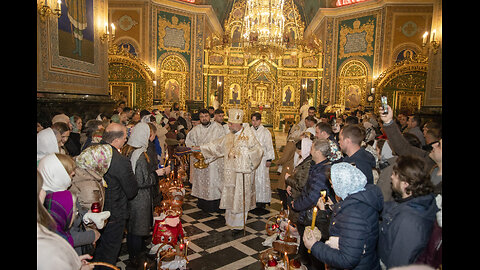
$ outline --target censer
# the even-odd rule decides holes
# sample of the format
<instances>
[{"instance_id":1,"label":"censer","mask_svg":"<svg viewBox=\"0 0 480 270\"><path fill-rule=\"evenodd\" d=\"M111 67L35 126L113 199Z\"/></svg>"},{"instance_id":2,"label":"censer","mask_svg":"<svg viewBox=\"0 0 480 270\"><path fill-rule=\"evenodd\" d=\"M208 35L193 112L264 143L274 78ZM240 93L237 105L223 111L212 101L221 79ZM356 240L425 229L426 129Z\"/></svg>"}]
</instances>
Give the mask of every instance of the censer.
<instances>
[{"instance_id":1,"label":"censer","mask_svg":"<svg viewBox=\"0 0 480 270\"><path fill-rule=\"evenodd\" d=\"M205 160L203 154L201 152L197 152L195 151L193 152L192 152L194 157L197 159L198 159L198 161L194 163L194 167L199 169L203 169L208 167L208 164L205 163Z\"/></svg>"}]
</instances>

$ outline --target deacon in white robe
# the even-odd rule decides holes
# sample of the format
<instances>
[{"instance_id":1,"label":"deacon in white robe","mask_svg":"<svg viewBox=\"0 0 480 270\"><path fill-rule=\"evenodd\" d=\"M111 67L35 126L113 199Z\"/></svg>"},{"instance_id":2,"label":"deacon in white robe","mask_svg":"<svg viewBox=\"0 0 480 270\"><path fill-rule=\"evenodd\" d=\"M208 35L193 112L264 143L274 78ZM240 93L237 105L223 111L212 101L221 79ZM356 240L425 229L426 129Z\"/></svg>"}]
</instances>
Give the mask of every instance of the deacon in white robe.
<instances>
[{"instance_id":1,"label":"deacon in white robe","mask_svg":"<svg viewBox=\"0 0 480 270\"><path fill-rule=\"evenodd\" d=\"M254 113L251 118L252 130L256 138L262 146L264 154L261 161L259 166L255 171L253 175L255 183L256 195L256 199L257 207L264 208L265 204L270 203L271 199L271 192L269 172L271 161L275 159L274 146L273 148L272 136L269 130L261 124L261 113Z\"/></svg>"},{"instance_id":2,"label":"deacon in white robe","mask_svg":"<svg viewBox=\"0 0 480 270\"><path fill-rule=\"evenodd\" d=\"M191 155L191 169L190 181L192 184L192 196L196 197L199 199L197 204L199 208L207 212L213 212L218 210L219 201L221 196L221 192L223 179L223 158L218 158L207 160L208 167L201 169L194 167L193 164L198 161L198 160ZM199 111L200 125L195 126L187 135L185 141L185 146L190 147L199 146L208 143L225 135L223 127L215 121L210 121L210 116L208 110L204 109Z\"/></svg>"},{"instance_id":3,"label":"deacon in white robe","mask_svg":"<svg viewBox=\"0 0 480 270\"><path fill-rule=\"evenodd\" d=\"M220 208L226 210L225 214L226 224L231 230L241 230L248 215L248 211L254 209L256 205L255 190L255 184L251 176L260 163L263 153L263 149L247 123L242 124L243 116L243 111L239 109L230 109L228 124L231 132L223 137L206 144L192 148L195 150L200 150L207 161L221 157L224 157L224 178L222 192L220 202ZM243 190L245 190L245 197L243 191Z\"/></svg>"}]
</instances>

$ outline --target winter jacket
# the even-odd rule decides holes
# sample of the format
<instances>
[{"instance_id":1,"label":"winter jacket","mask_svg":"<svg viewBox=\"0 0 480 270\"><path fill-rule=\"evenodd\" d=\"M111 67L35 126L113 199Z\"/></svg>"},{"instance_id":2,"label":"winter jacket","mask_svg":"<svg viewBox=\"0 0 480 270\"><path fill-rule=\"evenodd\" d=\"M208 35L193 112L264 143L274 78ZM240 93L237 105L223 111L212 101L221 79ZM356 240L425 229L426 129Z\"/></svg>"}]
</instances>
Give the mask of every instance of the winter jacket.
<instances>
[{"instance_id":1,"label":"winter jacket","mask_svg":"<svg viewBox=\"0 0 480 270\"><path fill-rule=\"evenodd\" d=\"M113 152L111 164L104 176L107 186L105 189L105 201L103 211L110 211L111 215L108 221L127 219L128 215L127 202L137 196L138 188L137 182L132 170L130 160L126 157L120 154L118 150L112 146ZM99 143L107 143L102 141Z\"/></svg>"},{"instance_id":2,"label":"winter jacket","mask_svg":"<svg viewBox=\"0 0 480 270\"><path fill-rule=\"evenodd\" d=\"M339 249L334 249L320 241L316 242L311 249L311 253L319 260L324 262L333 269L379 270L380 266L376 251L379 229L379 216L383 206L383 197L379 188L375 185L367 184L365 190L349 195L342 201L334 205L330 225L330 236L335 236L339 237Z\"/></svg>"},{"instance_id":3,"label":"winter jacket","mask_svg":"<svg viewBox=\"0 0 480 270\"><path fill-rule=\"evenodd\" d=\"M372 169L376 167L376 162L374 156L363 148L362 146L360 149L351 156L344 157L343 162L348 162L346 163L354 164L358 169L364 173L367 179L367 184L374 184Z\"/></svg>"},{"instance_id":4,"label":"winter jacket","mask_svg":"<svg viewBox=\"0 0 480 270\"><path fill-rule=\"evenodd\" d=\"M318 200L321 196L321 190L326 190L327 196L332 197L334 202L334 194L329 181L326 175L326 171L330 169L331 163L327 158L325 160L317 164L312 164L309 170L308 179L302 190L301 194L298 198L294 200L293 209L294 211L299 212L298 221L299 224L307 225L311 224L311 215L309 219L307 211L311 209L316 205ZM328 236L328 225L329 223L326 211L319 211L317 214L316 224L324 236Z\"/></svg>"},{"instance_id":5,"label":"winter jacket","mask_svg":"<svg viewBox=\"0 0 480 270\"><path fill-rule=\"evenodd\" d=\"M155 175L151 171L145 155L146 153L140 155L136 163L135 176L138 187L138 193L133 199L128 201L129 218L128 225L128 232L136 235L147 236L150 232L150 227L152 222L151 217L153 209L152 208L152 202L151 189L155 184ZM130 159L131 154L129 156Z\"/></svg>"},{"instance_id":6,"label":"winter jacket","mask_svg":"<svg viewBox=\"0 0 480 270\"><path fill-rule=\"evenodd\" d=\"M310 155L302 161L297 167L295 167L293 174L286 179L285 182L287 186L291 186L292 198L295 199L299 197L303 188L307 182L310 166L315 163L312 160L312 156Z\"/></svg>"},{"instance_id":7,"label":"winter jacket","mask_svg":"<svg viewBox=\"0 0 480 270\"><path fill-rule=\"evenodd\" d=\"M428 243L434 221L438 210L433 193L431 194L408 199L401 202L386 202L384 210L382 213L382 220L380 224L380 231L378 251L379 256L382 261L388 268L406 265L413 263Z\"/></svg>"}]
</instances>

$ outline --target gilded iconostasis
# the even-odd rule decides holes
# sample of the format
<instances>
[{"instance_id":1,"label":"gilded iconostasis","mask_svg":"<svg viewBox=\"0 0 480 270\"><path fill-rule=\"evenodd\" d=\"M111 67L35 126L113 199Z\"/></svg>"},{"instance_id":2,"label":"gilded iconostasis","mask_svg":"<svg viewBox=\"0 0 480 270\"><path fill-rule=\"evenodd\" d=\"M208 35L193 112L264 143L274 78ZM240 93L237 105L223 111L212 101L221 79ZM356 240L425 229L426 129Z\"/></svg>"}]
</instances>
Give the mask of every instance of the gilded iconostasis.
<instances>
[{"instance_id":1,"label":"gilded iconostasis","mask_svg":"<svg viewBox=\"0 0 480 270\"><path fill-rule=\"evenodd\" d=\"M277 130L282 129L288 119L298 119L298 109L304 102L323 110L344 112L361 104L372 109L384 94L396 112L425 110L429 112L441 112L441 41L442 37L441 0L414 2L395 0L367 1L336 8L341 1L315 0L283 0L281 46L263 47L260 52L251 44L252 36L245 35L247 0L205 0L195 1L173 0L117 1L113 0L68 0L61 3L59 15L37 15L37 109L48 115L45 106L74 113L75 108L87 104L99 107L96 113L109 110L120 101L125 101L131 108L166 108L177 102L183 110L219 104L224 110L234 107L244 108L248 113L259 112L265 117L263 122Z\"/></svg>"}]
</instances>

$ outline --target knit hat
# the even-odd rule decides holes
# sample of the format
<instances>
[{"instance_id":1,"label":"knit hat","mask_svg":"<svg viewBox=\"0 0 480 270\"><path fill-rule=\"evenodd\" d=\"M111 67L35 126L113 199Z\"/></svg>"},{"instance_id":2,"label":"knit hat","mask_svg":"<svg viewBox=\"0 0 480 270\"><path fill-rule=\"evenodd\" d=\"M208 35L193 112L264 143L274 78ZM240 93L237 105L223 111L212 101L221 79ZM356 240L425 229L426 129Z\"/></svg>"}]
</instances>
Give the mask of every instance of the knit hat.
<instances>
[{"instance_id":1,"label":"knit hat","mask_svg":"<svg viewBox=\"0 0 480 270\"><path fill-rule=\"evenodd\" d=\"M367 183L366 177L359 169L352 165L346 162L342 162L331 165L331 175L332 185L336 195L340 197L344 200L349 195L365 190L365 186Z\"/></svg>"}]
</instances>

